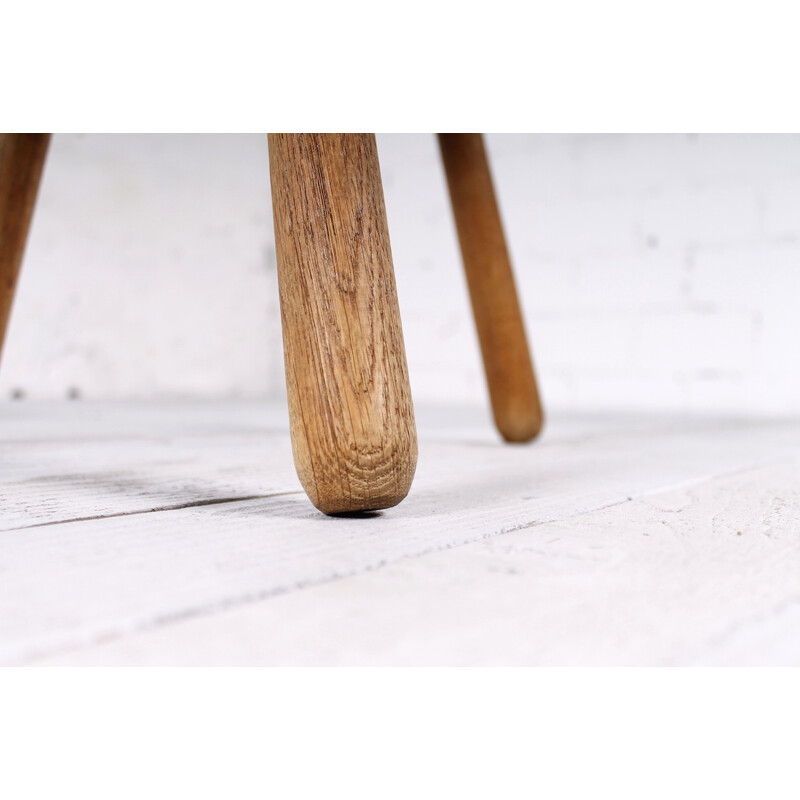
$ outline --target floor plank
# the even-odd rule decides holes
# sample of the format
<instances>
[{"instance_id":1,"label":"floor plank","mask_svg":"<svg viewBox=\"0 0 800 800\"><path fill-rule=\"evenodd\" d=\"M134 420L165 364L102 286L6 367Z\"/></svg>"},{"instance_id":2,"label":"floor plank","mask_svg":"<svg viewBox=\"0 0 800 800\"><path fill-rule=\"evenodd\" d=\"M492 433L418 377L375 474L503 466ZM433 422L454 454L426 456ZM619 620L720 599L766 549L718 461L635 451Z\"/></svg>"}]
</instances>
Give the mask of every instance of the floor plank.
<instances>
[{"instance_id":1,"label":"floor plank","mask_svg":"<svg viewBox=\"0 0 800 800\"><path fill-rule=\"evenodd\" d=\"M800 464L795 463L738 474L644 497L560 521L541 524L465 546L398 562L388 567L223 612L167 626L47 660L51 664L81 664L470 665L636 665L800 663L800 536Z\"/></svg>"},{"instance_id":2,"label":"floor plank","mask_svg":"<svg viewBox=\"0 0 800 800\"><path fill-rule=\"evenodd\" d=\"M45 409L39 424L28 418L24 437L6 418L1 425L3 487L0 544L0 659L5 663L338 663L679 663L717 658L748 625L758 628L740 648L757 639L798 597L797 457L800 435L797 424L611 417L553 419L542 441L531 447L505 447L469 413L421 413L420 467L412 493L400 507L366 519L325 519L299 491L279 410L218 406L203 418L203 408L105 407L58 425L60 408Z\"/></svg>"}]
</instances>

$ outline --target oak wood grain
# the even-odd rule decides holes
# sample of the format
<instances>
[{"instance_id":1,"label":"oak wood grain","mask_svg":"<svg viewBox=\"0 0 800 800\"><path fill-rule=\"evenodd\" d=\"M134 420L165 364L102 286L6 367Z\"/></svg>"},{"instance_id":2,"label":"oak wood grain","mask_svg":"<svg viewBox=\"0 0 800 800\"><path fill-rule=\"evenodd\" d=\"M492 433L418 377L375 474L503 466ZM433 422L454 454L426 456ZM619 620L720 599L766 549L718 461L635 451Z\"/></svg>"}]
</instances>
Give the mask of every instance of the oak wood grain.
<instances>
[{"instance_id":1,"label":"oak wood grain","mask_svg":"<svg viewBox=\"0 0 800 800\"><path fill-rule=\"evenodd\" d=\"M408 494L416 467L417 441L375 137L370 134L269 134L270 165L290 424L294 459L300 481L315 507L328 514L374 510L394 506Z\"/></svg>"},{"instance_id":2,"label":"oak wood grain","mask_svg":"<svg viewBox=\"0 0 800 800\"><path fill-rule=\"evenodd\" d=\"M495 423L505 441L526 443L536 437L542 428L543 414L522 316L482 135L478 133L453 133L438 135L484 365Z\"/></svg>"},{"instance_id":3,"label":"oak wood grain","mask_svg":"<svg viewBox=\"0 0 800 800\"><path fill-rule=\"evenodd\" d=\"M0 358L7 328L16 287L50 136L46 133L1 133L0 138Z\"/></svg>"}]
</instances>

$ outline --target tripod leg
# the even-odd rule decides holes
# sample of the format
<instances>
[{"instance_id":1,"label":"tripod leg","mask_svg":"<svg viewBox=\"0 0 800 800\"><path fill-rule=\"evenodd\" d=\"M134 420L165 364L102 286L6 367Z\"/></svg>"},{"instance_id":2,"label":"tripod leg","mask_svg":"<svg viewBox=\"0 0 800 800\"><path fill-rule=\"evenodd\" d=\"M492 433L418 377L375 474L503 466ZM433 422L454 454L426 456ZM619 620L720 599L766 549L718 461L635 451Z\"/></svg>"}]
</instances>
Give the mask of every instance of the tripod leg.
<instances>
[{"instance_id":1,"label":"tripod leg","mask_svg":"<svg viewBox=\"0 0 800 800\"><path fill-rule=\"evenodd\" d=\"M408 494L416 466L417 441L375 139L371 134L269 134L270 163L288 398L293 451L299 477L314 506L328 514L374 510L394 506Z\"/></svg>"},{"instance_id":2,"label":"tripod leg","mask_svg":"<svg viewBox=\"0 0 800 800\"><path fill-rule=\"evenodd\" d=\"M439 142L450 194L490 396L495 424L507 442L527 442L536 437L542 428L543 416L535 375L525 333L524 324L493 186L482 134L439 134Z\"/></svg>"},{"instance_id":3,"label":"tripod leg","mask_svg":"<svg viewBox=\"0 0 800 800\"><path fill-rule=\"evenodd\" d=\"M8 324L13 300L44 162L51 134L0 133L0 356Z\"/></svg>"}]
</instances>

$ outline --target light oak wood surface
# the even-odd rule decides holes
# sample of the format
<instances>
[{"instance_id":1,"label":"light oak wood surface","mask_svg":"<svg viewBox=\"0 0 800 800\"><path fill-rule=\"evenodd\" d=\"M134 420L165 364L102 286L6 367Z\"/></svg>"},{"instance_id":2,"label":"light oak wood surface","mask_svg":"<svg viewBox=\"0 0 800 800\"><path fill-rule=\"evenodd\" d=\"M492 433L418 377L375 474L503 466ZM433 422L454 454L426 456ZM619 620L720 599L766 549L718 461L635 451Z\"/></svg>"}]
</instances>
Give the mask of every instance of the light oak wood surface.
<instances>
[{"instance_id":1,"label":"light oak wood surface","mask_svg":"<svg viewBox=\"0 0 800 800\"><path fill-rule=\"evenodd\" d=\"M2 133L0 137L0 357L9 320L16 287L50 136L46 133Z\"/></svg>"},{"instance_id":2,"label":"light oak wood surface","mask_svg":"<svg viewBox=\"0 0 800 800\"><path fill-rule=\"evenodd\" d=\"M542 428L543 414L524 325L482 135L478 133L449 133L438 137L449 190L488 386L495 424L507 442L524 443L536 438Z\"/></svg>"},{"instance_id":3,"label":"light oak wood surface","mask_svg":"<svg viewBox=\"0 0 800 800\"><path fill-rule=\"evenodd\" d=\"M294 457L300 481L316 507L328 514L375 510L394 506L408 494L416 466L417 441L375 137L371 134L269 134L270 165L290 423Z\"/></svg>"}]
</instances>

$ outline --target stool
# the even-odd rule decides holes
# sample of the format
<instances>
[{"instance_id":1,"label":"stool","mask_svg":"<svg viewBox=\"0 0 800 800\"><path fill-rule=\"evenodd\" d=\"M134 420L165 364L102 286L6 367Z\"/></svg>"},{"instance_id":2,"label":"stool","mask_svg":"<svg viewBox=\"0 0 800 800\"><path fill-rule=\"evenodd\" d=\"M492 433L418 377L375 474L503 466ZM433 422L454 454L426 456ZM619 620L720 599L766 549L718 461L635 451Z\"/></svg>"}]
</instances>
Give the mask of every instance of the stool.
<instances>
[{"instance_id":1,"label":"stool","mask_svg":"<svg viewBox=\"0 0 800 800\"><path fill-rule=\"evenodd\" d=\"M282 325L292 448L298 476L312 503L326 515L370 511L395 506L408 494L416 467L417 440L376 144L374 134L270 134L268 139ZM544 418L483 141L481 134L438 134L495 421L507 442L530 442L539 432ZM0 134L0 354L49 140L49 134Z\"/></svg>"}]
</instances>

